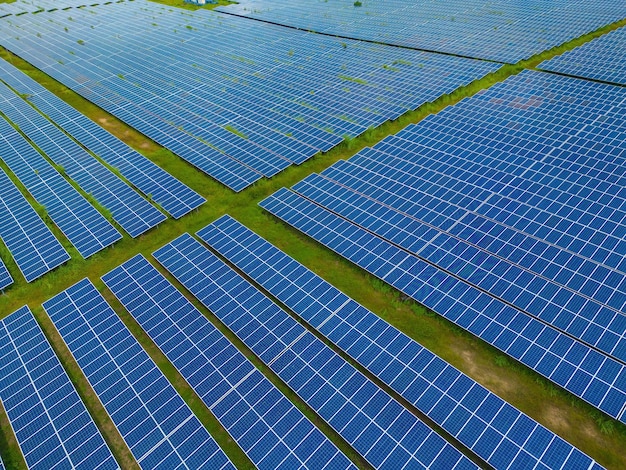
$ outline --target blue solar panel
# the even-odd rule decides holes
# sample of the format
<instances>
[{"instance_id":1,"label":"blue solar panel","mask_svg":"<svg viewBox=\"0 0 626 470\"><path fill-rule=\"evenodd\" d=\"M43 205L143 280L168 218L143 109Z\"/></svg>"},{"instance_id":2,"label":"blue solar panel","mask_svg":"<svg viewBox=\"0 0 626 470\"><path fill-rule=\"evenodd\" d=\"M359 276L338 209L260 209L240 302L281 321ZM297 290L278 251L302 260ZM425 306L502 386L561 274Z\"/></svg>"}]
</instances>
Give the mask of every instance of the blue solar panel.
<instances>
[{"instance_id":1,"label":"blue solar panel","mask_svg":"<svg viewBox=\"0 0 626 470\"><path fill-rule=\"evenodd\" d=\"M470 449L484 453L478 455L495 468L517 469L540 464L547 465L555 448L562 448L564 457L555 468L589 468L592 460L551 432L506 403L501 399L406 336L299 263L229 216L224 216L197 233L201 238L324 335ZM492 447L485 447L477 437L487 428L491 429Z\"/></svg>"},{"instance_id":2,"label":"blue solar panel","mask_svg":"<svg viewBox=\"0 0 626 470\"><path fill-rule=\"evenodd\" d=\"M168 218L112 172L22 99L4 85L0 85L0 100L4 114L36 145L57 165L61 166L66 174L75 181L82 190L89 194L105 208L110 211L113 218L128 234L135 238Z\"/></svg>"},{"instance_id":3,"label":"blue solar panel","mask_svg":"<svg viewBox=\"0 0 626 470\"><path fill-rule=\"evenodd\" d=\"M67 237L83 257L87 258L122 238L121 234L63 178L18 132L5 119L0 119L0 156L39 204L43 205L53 221Z\"/></svg>"},{"instance_id":4,"label":"blue solar panel","mask_svg":"<svg viewBox=\"0 0 626 470\"><path fill-rule=\"evenodd\" d=\"M116 169L132 184L176 219L183 216L204 203L205 199L155 164L63 101L6 61L0 59L0 69L4 74L2 78L6 83L18 92L27 96L27 100L87 148L108 164Z\"/></svg>"},{"instance_id":5,"label":"blue solar panel","mask_svg":"<svg viewBox=\"0 0 626 470\"><path fill-rule=\"evenodd\" d=\"M5 467L3 462L1 458L0 459L0 470L5 470Z\"/></svg>"},{"instance_id":6,"label":"blue solar panel","mask_svg":"<svg viewBox=\"0 0 626 470\"><path fill-rule=\"evenodd\" d=\"M163 374L89 280L85 279L42 304L53 322L142 469L168 468L207 469L235 469L227 457Z\"/></svg>"},{"instance_id":7,"label":"blue solar panel","mask_svg":"<svg viewBox=\"0 0 626 470\"><path fill-rule=\"evenodd\" d=\"M26 280L30 282L70 259L69 255L7 175L0 168L0 237L11 253L15 261ZM1 280L0 286L6 287Z\"/></svg>"},{"instance_id":8,"label":"blue solar panel","mask_svg":"<svg viewBox=\"0 0 626 470\"><path fill-rule=\"evenodd\" d=\"M238 274L189 235L185 234L155 252L154 256L163 265L252 350L264 362L375 468L393 469L409 467L426 468L476 468L473 463L340 356Z\"/></svg>"},{"instance_id":9,"label":"blue solar panel","mask_svg":"<svg viewBox=\"0 0 626 470\"><path fill-rule=\"evenodd\" d=\"M591 2L538 0L528 3L502 1L488 2L481 0L449 0L442 4L435 2L407 2L400 0L390 0L383 3L366 0L358 4L341 0L326 0L318 2L295 0L278 2L267 0L243 0L233 4L217 7L219 11L331 35L364 39L376 42L514 63L561 44L606 25L622 19L626 16L626 8L623 3L606 0Z\"/></svg>"},{"instance_id":10,"label":"blue solar panel","mask_svg":"<svg viewBox=\"0 0 626 470\"><path fill-rule=\"evenodd\" d=\"M0 321L0 397L28 467L32 470L49 470L53 468L68 468L86 470L106 470L119 468L110 451L66 373L28 307L24 307Z\"/></svg>"},{"instance_id":11,"label":"blue solar panel","mask_svg":"<svg viewBox=\"0 0 626 470\"><path fill-rule=\"evenodd\" d=\"M239 190L264 176L269 177L292 164L297 164L340 143L346 135L354 136L498 69L498 64L426 53L315 35L211 12L182 13L144 2L109 5L106 9L80 9L71 21L63 15L52 14L53 22L17 17L7 26L4 45L63 83L234 189ZM236 29L238 38L217 55L201 45L209 37L230 37ZM137 42L158 44L158 55L151 49L134 47ZM13 25L20 27L20 41L13 41ZM37 39L30 33L43 28L46 36ZM75 22L99 27L75 29Z\"/></svg>"},{"instance_id":12,"label":"blue solar panel","mask_svg":"<svg viewBox=\"0 0 626 470\"><path fill-rule=\"evenodd\" d=\"M0 292L2 292L5 288L9 286L13 283L13 279L8 271L7 267L6 266L2 260L0 258Z\"/></svg>"},{"instance_id":13,"label":"blue solar panel","mask_svg":"<svg viewBox=\"0 0 626 470\"><path fill-rule=\"evenodd\" d=\"M620 363L559 332L553 328L516 310L507 304L467 284L328 211L285 189L281 190L260 203L262 207L358 265L456 324L478 336L611 416L626 422L626 368Z\"/></svg>"},{"instance_id":14,"label":"blue solar panel","mask_svg":"<svg viewBox=\"0 0 626 470\"><path fill-rule=\"evenodd\" d=\"M539 64L539 68L545 70L623 85L626 85L626 27L621 27L567 52Z\"/></svg>"},{"instance_id":15,"label":"blue solar panel","mask_svg":"<svg viewBox=\"0 0 626 470\"><path fill-rule=\"evenodd\" d=\"M160 273L140 254L102 277L106 284L199 395L206 405L258 468L263 470L322 469L355 469L354 465L264 376L243 355L222 333L218 330Z\"/></svg>"}]
</instances>

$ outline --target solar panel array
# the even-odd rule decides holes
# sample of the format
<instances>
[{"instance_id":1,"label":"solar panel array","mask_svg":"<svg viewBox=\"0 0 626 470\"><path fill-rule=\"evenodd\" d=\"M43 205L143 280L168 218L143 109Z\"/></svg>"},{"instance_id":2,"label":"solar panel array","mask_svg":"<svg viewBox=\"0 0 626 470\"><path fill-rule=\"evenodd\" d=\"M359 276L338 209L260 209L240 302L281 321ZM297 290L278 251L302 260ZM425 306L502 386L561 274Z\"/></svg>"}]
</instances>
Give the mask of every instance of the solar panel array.
<instances>
[{"instance_id":1,"label":"solar panel array","mask_svg":"<svg viewBox=\"0 0 626 470\"><path fill-rule=\"evenodd\" d=\"M71 468L87 470L102 470L119 468L104 440L28 307L24 307L0 321L0 397L27 465L32 470L49 470L53 468Z\"/></svg>"},{"instance_id":2,"label":"solar panel array","mask_svg":"<svg viewBox=\"0 0 626 470\"><path fill-rule=\"evenodd\" d=\"M197 233L202 239L307 322L439 425L495 468L533 468L541 463L549 468L589 468L593 461L581 452L424 348L293 259L229 216L224 216Z\"/></svg>"},{"instance_id":3,"label":"solar panel array","mask_svg":"<svg viewBox=\"0 0 626 470\"><path fill-rule=\"evenodd\" d=\"M123 237L106 219L59 174L57 170L6 121L3 117L0 121L0 157L39 204L43 205L51 219L62 231L83 257L89 257Z\"/></svg>"},{"instance_id":4,"label":"solar panel array","mask_svg":"<svg viewBox=\"0 0 626 470\"><path fill-rule=\"evenodd\" d=\"M478 468L475 464L386 393L238 274L187 233L154 253L155 258L187 288L228 327L303 400L375 468L385 469L410 468Z\"/></svg>"},{"instance_id":5,"label":"solar panel array","mask_svg":"<svg viewBox=\"0 0 626 470\"><path fill-rule=\"evenodd\" d=\"M89 280L85 279L42 304L53 322L141 468L148 469L235 469L227 457L163 374Z\"/></svg>"},{"instance_id":6,"label":"solar panel array","mask_svg":"<svg viewBox=\"0 0 626 470\"><path fill-rule=\"evenodd\" d=\"M270 177L291 165L299 163L342 142L345 136L353 136L437 98L498 69L498 64L470 60L322 36L201 10L193 13L172 10L149 2L135 1L109 5L106 9L79 9L68 13L58 12L45 15L23 15L0 23L3 33L2 44L7 48L236 191L240 190L263 177ZM204 46L219 37L222 45L219 51Z\"/></svg>"},{"instance_id":7,"label":"solar panel array","mask_svg":"<svg viewBox=\"0 0 626 470\"><path fill-rule=\"evenodd\" d=\"M618 106L626 99L626 91L617 87L527 71L403 130L347 161L338 163L320 175L313 175L294 186L296 192L402 249L400 259L411 252L411 263L427 262L459 286L455 300L472 303L475 289L482 291L488 306L496 298L500 309L516 308L509 318L523 314L524 326L535 320L571 337L564 343L578 349L575 365L591 350L615 362L615 370L604 378L610 386L621 372L626 355L626 317L622 316L626 303L626 198L622 152L623 122ZM601 403L608 387L588 388L594 374L573 377L563 369L560 373L536 359L526 359L530 365L594 404L610 408L613 416L623 416L623 381L617 381L613 405ZM405 279L390 279L403 290L418 288ZM487 323L462 326L482 332ZM424 290L417 299L423 302L430 293ZM522 357L528 344L512 355ZM418 279L423 273L409 273Z\"/></svg>"},{"instance_id":8,"label":"solar panel array","mask_svg":"<svg viewBox=\"0 0 626 470\"><path fill-rule=\"evenodd\" d=\"M0 109L22 132L75 182L85 193L89 194L106 209L110 211L113 218L130 236L136 237L168 218L128 185L37 111L12 91L7 86L0 84Z\"/></svg>"},{"instance_id":9,"label":"solar panel array","mask_svg":"<svg viewBox=\"0 0 626 470\"><path fill-rule=\"evenodd\" d=\"M259 469L355 469L354 465L210 322L160 273L140 254L102 277L105 283L188 382L232 437Z\"/></svg>"},{"instance_id":10,"label":"solar panel array","mask_svg":"<svg viewBox=\"0 0 626 470\"><path fill-rule=\"evenodd\" d=\"M553 58L543 62L537 67L541 69L575 76L619 84L626 85L626 27L622 27Z\"/></svg>"},{"instance_id":11,"label":"solar panel array","mask_svg":"<svg viewBox=\"0 0 626 470\"><path fill-rule=\"evenodd\" d=\"M527 315L495 297L470 285L379 237L290 191L283 189L261 202L262 207L364 269L461 327L481 338L611 416L626 422L625 410L626 400L626 367L621 363L560 332L556 329Z\"/></svg>"},{"instance_id":12,"label":"solar panel array","mask_svg":"<svg viewBox=\"0 0 626 470\"><path fill-rule=\"evenodd\" d=\"M217 9L229 13L337 36L359 39L513 63L554 47L606 25L622 19L626 16L626 5L608 0L592 2L573 0L540 0L529 3L512 2L504 0L486 2L482 0L451 0L442 5L438 2L407 2L400 0L390 0L383 3L372 0L356 2L341 0L310 1L306 0L246 0Z\"/></svg>"},{"instance_id":13,"label":"solar panel array","mask_svg":"<svg viewBox=\"0 0 626 470\"><path fill-rule=\"evenodd\" d=\"M70 259L70 256L43 221L3 170L0 169L0 237L11 253L18 266L28 283L34 280ZM5 287L2 282L0 280L0 286Z\"/></svg>"},{"instance_id":14,"label":"solar panel array","mask_svg":"<svg viewBox=\"0 0 626 470\"><path fill-rule=\"evenodd\" d=\"M25 13L32 13L46 11L60 10L85 6L87 5L91 6L99 4L97 1L91 0L87 1L83 0L16 0L14 2L0 3L0 17L12 15L19 15ZM116 0L120 2L125 0Z\"/></svg>"},{"instance_id":15,"label":"solar panel array","mask_svg":"<svg viewBox=\"0 0 626 470\"><path fill-rule=\"evenodd\" d=\"M114 168L135 187L175 218L178 219L204 203L205 199L145 157L105 130L9 63L0 59L0 69L3 73L2 80L25 98L56 124L109 165Z\"/></svg>"}]
</instances>

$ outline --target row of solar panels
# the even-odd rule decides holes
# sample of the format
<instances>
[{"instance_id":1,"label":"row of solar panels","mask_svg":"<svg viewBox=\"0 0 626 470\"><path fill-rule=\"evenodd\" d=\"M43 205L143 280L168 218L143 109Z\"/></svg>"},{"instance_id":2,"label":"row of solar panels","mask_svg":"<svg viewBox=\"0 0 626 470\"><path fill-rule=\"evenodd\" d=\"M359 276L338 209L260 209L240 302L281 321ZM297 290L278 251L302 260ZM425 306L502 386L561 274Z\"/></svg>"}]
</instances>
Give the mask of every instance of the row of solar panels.
<instances>
[{"instance_id":1,"label":"row of solar panels","mask_svg":"<svg viewBox=\"0 0 626 470\"><path fill-rule=\"evenodd\" d=\"M485 2L481 0L451 0L442 5L431 2L407 2L400 0L391 0L384 3L367 0L358 3L339 0L328 0L316 2L301 0L277 2L265 0L244 0L217 8L223 12L331 35L365 40L511 63L515 63L626 17L626 7L623 3L605 0L590 3L573 0L558 1L538 0L531 4L507 1Z\"/></svg>"},{"instance_id":2,"label":"row of solar panels","mask_svg":"<svg viewBox=\"0 0 626 470\"><path fill-rule=\"evenodd\" d=\"M622 85L626 85L626 27L622 27L609 33L553 58L541 63L538 67L544 70Z\"/></svg>"},{"instance_id":3,"label":"row of solar panels","mask_svg":"<svg viewBox=\"0 0 626 470\"><path fill-rule=\"evenodd\" d=\"M17 0L16 1L3 3L0 4L0 17L3 17L11 15L20 15L26 13L36 13L44 11L63 10L70 8L76 8L86 6L91 6L100 4L113 3L111 2L100 2L97 0ZM114 0L117 2L125 0Z\"/></svg>"},{"instance_id":4,"label":"row of solar panels","mask_svg":"<svg viewBox=\"0 0 626 470\"><path fill-rule=\"evenodd\" d=\"M174 11L149 2L133 1L100 8L50 14L21 16L1 24L3 45L7 48L237 192L264 177L270 177L293 164L299 164L321 151L327 151L349 136L354 136L497 70L500 65L316 35L207 11L189 12ZM204 45L217 37L221 40L219 52Z\"/></svg>"},{"instance_id":5,"label":"row of solar panels","mask_svg":"<svg viewBox=\"0 0 626 470\"><path fill-rule=\"evenodd\" d=\"M155 252L153 257L195 296L261 360L374 468L477 468L455 445L494 468L601 468L597 463L457 370L227 215L198 232L199 237L292 311L287 312L193 237L185 234ZM143 256L138 255L104 276L102 280L184 378L258 469L356 468L257 368ZM85 279L42 305L141 468L233 468L231 463L91 282ZM52 468L56 463L69 462L76 468L117 468L115 461L29 309L25 307L0 321L1 356L0 395L29 468ZM454 447L426 425L418 416L426 417L454 437ZM342 353L357 361L359 368L348 363ZM299 323L300 318L310 325L314 334ZM393 395L403 397L410 405L402 405ZM335 344L333 349L320 340L320 336Z\"/></svg>"},{"instance_id":6,"label":"row of solar panels","mask_svg":"<svg viewBox=\"0 0 626 470\"><path fill-rule=\"evenodd\" d=\"M116 172L174 218L179 218L206 201L201 196L97 125L7 62L0 61L3 82L0 86L0 110L9 121L0 117L0 157L19 181L83 257L87 258L120 239L122 234L63 177L65 173L84 192L110 213L113 219L132 237L136 237L165 220L167 216L120 178ZM15 184L4 171L0 169L0 235L26 280L30 282L69 260L70 256ZM11 284L12 278L0 260L0 290ZM42 150L51 162L42 156L37 149ZM97 155L100 159L95 158L87 150Z\"/></svg>"},{"instance_id":7,"label":"row of solar panels","mask_svg":"<svg viewBox=\"0 0 626 470\"><path fill-rule=\"evenodd\" d=\"M298 183L291 191L284 189L262 202L261 206L393 286L520 361L616 419L626 422L626 256L626 198L622 150L624 117L618 110L626 95L622 88L528 71L383 140L379 144ZM611 116L616 125L615 140L599 142L593 138L608 135L602 117Z\"/></svg>"}]
</instances>

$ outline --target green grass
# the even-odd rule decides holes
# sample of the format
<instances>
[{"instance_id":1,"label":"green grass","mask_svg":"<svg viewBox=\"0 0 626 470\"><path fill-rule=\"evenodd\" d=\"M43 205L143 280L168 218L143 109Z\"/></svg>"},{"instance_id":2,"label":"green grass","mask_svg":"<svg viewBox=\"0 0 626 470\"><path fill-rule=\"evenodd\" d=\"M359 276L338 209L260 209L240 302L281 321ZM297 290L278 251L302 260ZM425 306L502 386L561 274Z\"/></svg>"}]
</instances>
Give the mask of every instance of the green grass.
<instances>
[{"instance_id":1,"label":"green grass","mask_svg":"<svg viewBox=\"0 0 626 470\"><path fill-rule=\"evenodd\" d=\"M151 259L150 253L185 232L193 233L224 214L230 214L374 312L538 421L568 440L608 468L626 468L626 427L553 385L525 367L505 357L494 348L431 312L299 232L288 227L259 208L257 203L283 186L289 187L311 173L321 171L341 159L349 158L366 146L372 146L385 137L526 68L532 68L544 60L625 24L626 20L590 34L516 65L505 65L499 71L378 127L346 141L329 152L320 155L298 166L292 166L270 180L262 180L237 195L177 157L24 62L1 49L0 56L9 60L56 94L207 198L208 202L179 221L169 220L134 241L128 237L87 260L82 260L56 227L47 222L72 256L73 260L29 285L23 280L14 262L6 257L6 248L0 242L0 251L16 281L0 299L0 317L4 317L26 303L30 306L56 351L123 468L136 468L126 447L48 318L40 304L86 276L99 288L126 324L229 455L242 468L248 468L250 463L178 373L128 314L120 306L98 278L136 254L141 253ZM326 426L205 309L200 309L315 422L321 426L342 449L349 451L343 442ZM0 410L0 452L10 468L26 468L4 413ZM351 451L350 455L363 469L368 467ZM410 65L396 60L392 65Z\"/></svg>"}]
</instances>

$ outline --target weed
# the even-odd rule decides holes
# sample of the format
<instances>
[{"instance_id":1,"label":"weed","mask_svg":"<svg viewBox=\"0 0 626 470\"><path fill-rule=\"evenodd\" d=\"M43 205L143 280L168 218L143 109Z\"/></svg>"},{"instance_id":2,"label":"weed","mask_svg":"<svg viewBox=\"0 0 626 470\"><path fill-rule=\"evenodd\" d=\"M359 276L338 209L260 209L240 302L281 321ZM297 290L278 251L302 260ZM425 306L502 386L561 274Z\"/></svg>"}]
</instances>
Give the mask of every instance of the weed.
<instances>
[{"instance_id":1,"label":"weed","mask_svg":"<svg viewBox=\"0 0 626 470\"><path fill-rule=\"evenodd\" d=\"M244 139L248 139L248 136L242 132L237 129L233 126L229 124L223 126L226 130Z\"/></svg>"}]
</instances>

